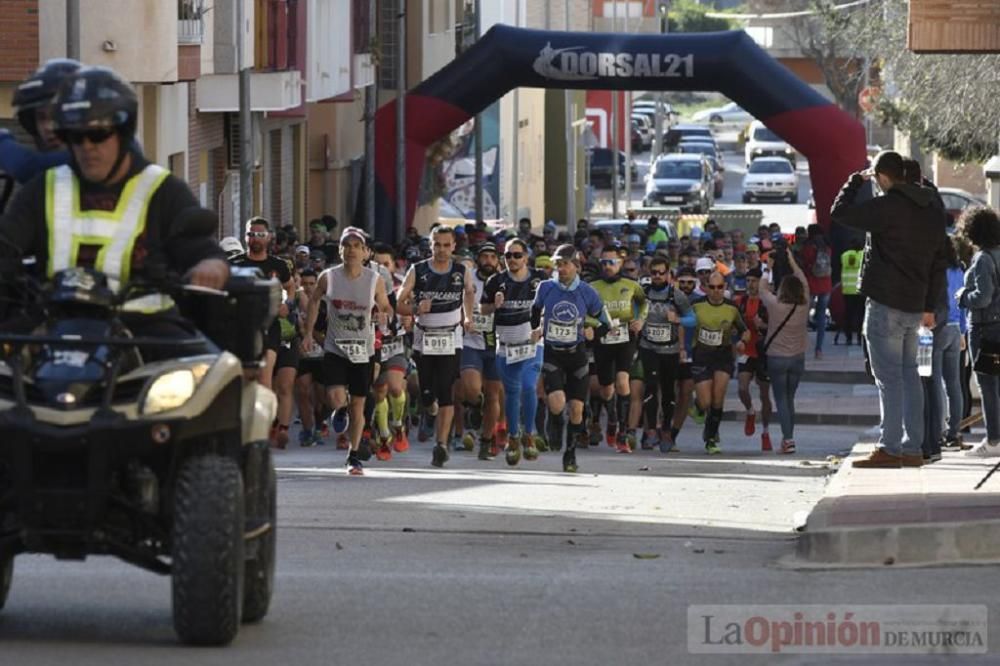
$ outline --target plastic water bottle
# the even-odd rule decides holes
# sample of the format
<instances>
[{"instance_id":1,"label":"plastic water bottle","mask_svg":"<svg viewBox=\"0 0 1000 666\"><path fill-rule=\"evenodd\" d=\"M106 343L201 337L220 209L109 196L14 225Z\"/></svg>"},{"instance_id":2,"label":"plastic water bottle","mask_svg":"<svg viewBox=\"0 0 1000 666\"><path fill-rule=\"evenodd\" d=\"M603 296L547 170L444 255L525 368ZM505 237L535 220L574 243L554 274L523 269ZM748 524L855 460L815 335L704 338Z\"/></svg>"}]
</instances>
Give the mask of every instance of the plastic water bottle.
<instances>
[{"instance_id":1,"label":"plastic water bottle","mask_svg":"<svg viewBox=\"0 0 1000 666\"><path fill-rule=\"evenodd\" d=\"M918 330L918 341L917 356L918 372L921 377L930 377L932 372L933 334L931 330L925 326L921 326Z\"/></svg>"}]
</instances>

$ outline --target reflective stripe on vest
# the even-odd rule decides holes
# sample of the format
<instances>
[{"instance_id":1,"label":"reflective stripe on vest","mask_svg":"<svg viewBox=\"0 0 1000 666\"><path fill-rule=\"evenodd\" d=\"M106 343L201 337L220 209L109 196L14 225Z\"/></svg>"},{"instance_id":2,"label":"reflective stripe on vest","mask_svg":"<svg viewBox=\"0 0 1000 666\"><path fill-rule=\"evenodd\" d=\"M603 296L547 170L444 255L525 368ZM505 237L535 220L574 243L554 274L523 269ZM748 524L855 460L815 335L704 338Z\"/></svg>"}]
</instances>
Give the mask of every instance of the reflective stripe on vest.
<instances>
[{"instance_id":1,"label":"reflective stripe on vest","mask_svg":"<svg viewBox=\"0 0 1000 666\"><path fill-rule=\"evenodd\" d=\"M858 284L863 256L863 252L854 250L847 250L841 256L841 287L843 295L855 295L859 293ZM851 267L852 259L854 264Z\"/></svg>"},{"instance_id":2,"label":"reflective stripe on vest","mask_svg":"<svg viewBox=\"0 0 1000 666\"><path fill-rule=\"evenodd\" d=\"M125 184L114 211L80 210L79 183L69 166L51 168L46 175L46 218L48 237L47 275L51 278L56 272L76 266L81 245L100 245L94 268L106 274L111 288L116 292L129 280L132 255L136 239L144 231L149 204L154 194L170 173L158 165L149 165L140 173L133 177Z\"/></svg>"}]
</instances>

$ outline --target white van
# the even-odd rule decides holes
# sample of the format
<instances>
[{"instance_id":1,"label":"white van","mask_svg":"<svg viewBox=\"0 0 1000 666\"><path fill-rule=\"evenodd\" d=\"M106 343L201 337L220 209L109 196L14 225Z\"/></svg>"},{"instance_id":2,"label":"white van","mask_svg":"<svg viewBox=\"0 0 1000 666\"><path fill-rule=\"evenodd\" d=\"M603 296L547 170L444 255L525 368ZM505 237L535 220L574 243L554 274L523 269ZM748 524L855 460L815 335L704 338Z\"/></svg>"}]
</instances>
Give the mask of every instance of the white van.
<instances>
[{"instance_id":1,"label":"white van","mask_svg":"<svg viewBox=\"0 0 1000 666\"><path fill-rule=\"evenodd\" d=\"M788 159L795 167L796 157L796 151L775 133L764 125L761 121L756 120L749 126L748 137L745 147L745 162L747 169L755 158L765 156L772 157L782 157Z\"/></svg>"}]
</instances>

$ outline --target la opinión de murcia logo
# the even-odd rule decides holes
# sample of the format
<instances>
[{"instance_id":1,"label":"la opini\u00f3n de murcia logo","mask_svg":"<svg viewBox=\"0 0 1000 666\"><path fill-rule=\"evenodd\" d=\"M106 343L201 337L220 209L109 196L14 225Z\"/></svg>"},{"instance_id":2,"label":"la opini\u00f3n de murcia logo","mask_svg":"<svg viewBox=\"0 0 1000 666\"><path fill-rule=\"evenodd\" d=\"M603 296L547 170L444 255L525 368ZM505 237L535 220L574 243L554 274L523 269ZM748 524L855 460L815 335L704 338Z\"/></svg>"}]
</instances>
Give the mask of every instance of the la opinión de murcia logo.
<instances>
[{"instance_id":1,"label":"la opini\u00f3n de murcia logo","mask_svg":"<svg viewBox=\"0 0 1000 666\"><path fill-rule=\"evenodd\" d=\"M587 81L602 78L628 78L632 77L653 78L689 78L694 76L694 54L687 55L651 53L617 53L588 51L583 45L555 49L548 42L533 63L533 70L544 78L560 81Z\"/></svg>"}]
</instances>

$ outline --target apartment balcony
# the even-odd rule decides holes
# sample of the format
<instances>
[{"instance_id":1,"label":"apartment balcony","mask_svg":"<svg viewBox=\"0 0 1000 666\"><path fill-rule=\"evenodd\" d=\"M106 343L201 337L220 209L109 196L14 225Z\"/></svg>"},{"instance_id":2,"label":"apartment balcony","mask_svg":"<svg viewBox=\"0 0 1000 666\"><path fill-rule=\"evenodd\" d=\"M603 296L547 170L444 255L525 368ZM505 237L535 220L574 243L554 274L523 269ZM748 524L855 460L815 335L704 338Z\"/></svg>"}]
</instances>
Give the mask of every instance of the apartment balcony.
<instances>
[{"instance_id":1,"label":"apartment balcony","mask_svg":"<svg viewBox=\"0 0 1000 666\"><path fill-rule=\"evenodd\" d=\"M278 112L291 110L301 106L303 102L302 90L303 84L301 75L298 69L274 72L250 71L250 96L251 110L255 112ZM196 84L198 110L202 112L237 112L239 108L239 74L219 74L199 77Z\"/></svg>"}]
</instances>

